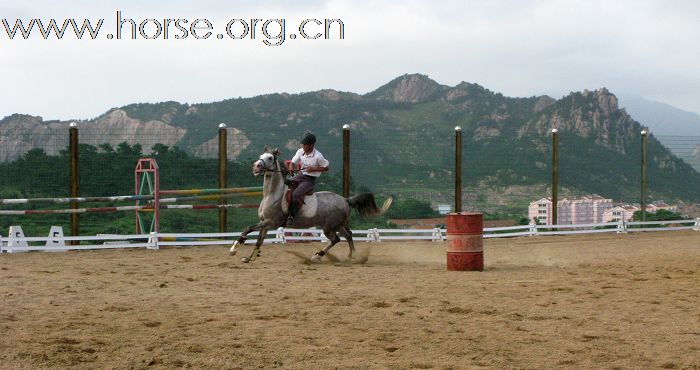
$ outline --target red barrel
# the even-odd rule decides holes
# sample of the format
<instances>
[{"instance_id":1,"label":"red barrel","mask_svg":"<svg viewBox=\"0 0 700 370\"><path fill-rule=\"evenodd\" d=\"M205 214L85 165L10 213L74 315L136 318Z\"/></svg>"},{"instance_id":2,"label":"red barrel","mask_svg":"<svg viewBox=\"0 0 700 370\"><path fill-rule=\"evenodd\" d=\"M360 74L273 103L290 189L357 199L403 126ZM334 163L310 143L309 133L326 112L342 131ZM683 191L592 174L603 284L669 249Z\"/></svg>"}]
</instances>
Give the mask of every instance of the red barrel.
<instances>
[{"instance_id":1,"label":"red barrel","mask_svg":"<svg viewBox=\"0 0 700 370\"><path fill-rule=\"evenodd\" d=\"M478 213L461 212L457 213L451 213L447 215L446 225L447 229L447 269L450 271L483 271L483 213Z\"/></svg>"}]
</instances>

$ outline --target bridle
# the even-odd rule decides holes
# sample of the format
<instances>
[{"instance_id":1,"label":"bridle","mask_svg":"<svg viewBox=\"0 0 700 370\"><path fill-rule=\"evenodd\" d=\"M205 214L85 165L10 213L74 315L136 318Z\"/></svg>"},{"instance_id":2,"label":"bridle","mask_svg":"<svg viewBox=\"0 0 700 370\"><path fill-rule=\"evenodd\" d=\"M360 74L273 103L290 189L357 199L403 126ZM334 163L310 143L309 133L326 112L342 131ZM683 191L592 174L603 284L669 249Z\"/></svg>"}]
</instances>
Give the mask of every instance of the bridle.
<instances>
[{"instance_id":1,"label":"bridle","mask_svg":"<svg viewBox=\"0 0 700 370\"><path fill-rule=\"evenodd\" d=\"M284 167L280 168L277 158L277 155L273 153L267 153L272 155L273 168L269 168L266 162L263 158L259 158L258 160L254 162L254 165L259 162L262 162L263 165L262 172L263 175L266 176L268 172L274 173L276 172L280 172L284 175L285 175L289 172Z\"/></svg>"}]
</instances>

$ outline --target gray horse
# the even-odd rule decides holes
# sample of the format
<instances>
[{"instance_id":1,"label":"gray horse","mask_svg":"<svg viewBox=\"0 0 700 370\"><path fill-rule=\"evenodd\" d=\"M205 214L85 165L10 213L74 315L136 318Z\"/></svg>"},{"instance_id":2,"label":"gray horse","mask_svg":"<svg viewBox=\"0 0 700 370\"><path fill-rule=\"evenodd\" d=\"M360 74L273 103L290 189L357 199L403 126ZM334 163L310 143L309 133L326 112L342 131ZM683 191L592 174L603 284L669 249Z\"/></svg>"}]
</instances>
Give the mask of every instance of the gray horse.
<instances>
[{"instance_id":1,"label":"gray horse","mask_svg":"<svg viewBox=\"0 0 700 370\"><path fill-rule=\"evenodd\" d=\"M303 228L315 226L321 227L326 237L330 240L330 244L312 256L311 261L318 262L340 239L338 232L349 242L349 259L355 250L351 232L348 226L351 208L355 209L363 216L374 216L383 214L388 209L392 202L392 198L388 198L384 203L381 209L377 208L373 194L368 193L346 198L331 192L320 191L306 197L303 206L295 218L295 228ZM253 172L255 176L264 175L263 190L263 198L258 209L259 223L246 228L230 249L230 254L235 255L238 247L247 240L247 235L254 231L259 231L257 242L251 255L242 259L245 264L260 256L260 248L268 230L277 228L284 225L287 217L288 205L285 195L286 188L285 179L287 172L280 164L277 158L280 153L276 150L270 151L265 147L265 151L253 165Z\"/></svg>"}]
</instances>

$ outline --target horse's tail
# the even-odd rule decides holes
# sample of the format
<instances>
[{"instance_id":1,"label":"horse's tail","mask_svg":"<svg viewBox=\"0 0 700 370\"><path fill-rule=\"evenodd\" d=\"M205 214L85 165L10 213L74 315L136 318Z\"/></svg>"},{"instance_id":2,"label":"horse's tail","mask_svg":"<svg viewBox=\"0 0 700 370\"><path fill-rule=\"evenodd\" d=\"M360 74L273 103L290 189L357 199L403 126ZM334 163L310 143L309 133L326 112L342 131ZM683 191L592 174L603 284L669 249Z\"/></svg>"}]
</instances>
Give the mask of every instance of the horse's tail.
<instances>
[{"instance_id":1,"label":"horse's tail","mask_svg":"<svg viewBox=\"0 0 700 370\"><path fill-rule=\"evenodd\" d=\"M370 193L364 193L352 197L346 198L349 205L357 210L361 216L378 216L384 214L388 210L391 205L393 201L392 197L387 198L381 208L377 208L375 200L374 195Z\"/></svg>"}]
</instances>

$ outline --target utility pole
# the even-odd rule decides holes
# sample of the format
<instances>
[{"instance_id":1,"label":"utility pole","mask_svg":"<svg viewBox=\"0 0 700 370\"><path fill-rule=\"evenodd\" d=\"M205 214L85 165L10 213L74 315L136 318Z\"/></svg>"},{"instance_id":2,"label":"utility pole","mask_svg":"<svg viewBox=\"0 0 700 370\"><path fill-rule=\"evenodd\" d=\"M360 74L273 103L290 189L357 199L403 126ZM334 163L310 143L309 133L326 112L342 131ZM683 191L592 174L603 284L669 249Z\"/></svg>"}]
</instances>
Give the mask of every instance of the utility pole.
<instances>
[{"instance_id":1,"label":"utility pole","mask_svg":"<svg viewBox=\"0 0 700 370\"><path fill-rule=\"evenodd\" d=\"M227 128L226 124L220 122L219 127L218 138L219 138L218 185L221 190L227 187ZM226 233L227 217L227 211L226 207L219 207L219 233ZM222 197L219 200L219 204L223 205L227 203L226 198Z\"/></svg>"},{"instance_id":2,"label":"utility pole","mask_svg":"<svg viewBox=\"0 0 700 370\"><path fill-rule=\"evenodd\" d=\"M73 122L69 126L69 142L70 164L70 197L75 198L79 196L78 161L79 159L78 152L79 140L77 123ZM79 214L75 213L71 213L71 236L79 236ZM70 201L70 209L78 209L78 203L74 201ZM78 245L80 241L71 241L71 245Z\"/></svg>"},{"instance_id":3,"label":"utility pole","mask_svg":"<svg viewBox=\"0 0 700 370\"><path fill-rule=\"evenodd\" d=\"M552 135L552 225L558 225L558 128L551 129Z\"/></svg>"},{"instance_id":4,"label":"utility pole","mask_svg":"<svg viewBox=\"0 0 700 370\"><path fill-rule=\"evenodd\" d=\"M462 212L462 130L461 126L456 126L455 129L455 187L454 191L455 205L455 212Z\"/></svg>"},{"instance_id":5,"label":"utility pole","mask_svg":"<svg viewBox=\"0 0 700 370\"><path fill-rule=\"evenodd\" d=\"M647 144L648 130L645 129L641 131L641 198L640 202L641 210L641 221L646 221L647 188L648 184L647 173Z\"/></svg>"},{"instance_id":6,"label":"utility pole","mask_svg":"<svg viewBox=\"0 0 700 370\"><path fill-rule=\"evenodd\" d=\"M342 178L343 184L343 197L348 198L350 195L350 153L349 149L350 143L350 128L349 124L344 124L343 127L343 150L342 148L343 156Z\"/></svg>"}]
</instances>

